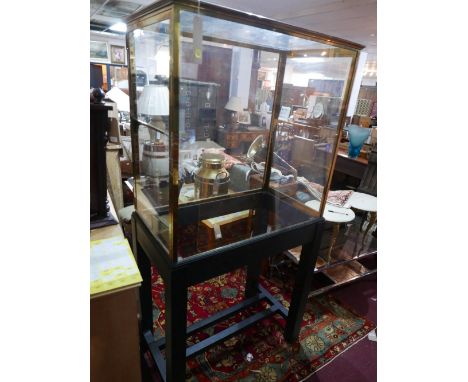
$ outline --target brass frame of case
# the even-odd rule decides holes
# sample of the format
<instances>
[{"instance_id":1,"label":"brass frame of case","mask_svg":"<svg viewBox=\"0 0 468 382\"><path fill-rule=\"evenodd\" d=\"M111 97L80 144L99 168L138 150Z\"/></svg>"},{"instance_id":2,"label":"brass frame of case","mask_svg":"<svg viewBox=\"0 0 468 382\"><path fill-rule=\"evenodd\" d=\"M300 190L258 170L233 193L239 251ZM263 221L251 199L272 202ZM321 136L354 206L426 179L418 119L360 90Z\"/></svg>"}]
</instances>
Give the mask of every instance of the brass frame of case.
<instances>
[{"instance_id":1,"label":"brass frame of case","mask_svg":"<svg viewBox=\"0 0 468 382\"><path fill-rule=\"evenodd\" d=\"M320 206L319 216L323 216L327 197L335 166L337 153L351 93L351 86L355 77L358 53L364 46L347 40L293 26L274 20L248 13L203 2L189 2L182 0L162 0L151 4L127 18L127 33L126 37L128 61L129 84L134 84L136 80L133 70L135 66L134 57L134 48L129 35L136 29L143 28L163 20L170 19L170 66L169 87L170 101L169 124L170 166L169 217L169 256L173 262L177 261L176 249L177 237L176 233L178 200L179 123L177 111L179 107L179 82L180 22L180 12L184 10L277 32L325 44L341 49L337 52L341 57L347 56L352 58L349 77L346 83L337 130L336 140L332 155L332 159ZM311 56L318 55L322 50L289 51L272 49L254 45L214 38L208 40L236 46L261 49L279 54L278 67L273 105L266 165L263 183L263 190L269 189L269 184L278 118L281 107L282 88L286 63L286 58L306 53ZM129 86L131 111L131 128L133 163L135 182L139 181L139 171L138 160L139 156L138 133L139 125L148 125L142 121L133 113L136 109L136 100L135 87ZM235 197L259 191L249 190L230 195L214 196L211 200ZM183 205L198 204L197 200ZM138 196L135 195L135 208L138 203Z\"/></svg>"}]
</instances>

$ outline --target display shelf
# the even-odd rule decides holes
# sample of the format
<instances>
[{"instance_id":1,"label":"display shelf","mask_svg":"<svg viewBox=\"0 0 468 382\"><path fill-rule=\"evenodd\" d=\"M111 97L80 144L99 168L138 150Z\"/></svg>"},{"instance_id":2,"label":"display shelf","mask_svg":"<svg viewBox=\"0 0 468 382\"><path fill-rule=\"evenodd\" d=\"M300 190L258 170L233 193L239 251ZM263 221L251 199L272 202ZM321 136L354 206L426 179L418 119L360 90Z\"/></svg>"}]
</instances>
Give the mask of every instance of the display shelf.
<instances>
[{"instance_id":1,"label":"display shelf","mask_svg":"<svg viewBox=\"0 0 468 382\"><path fill-rule=\"evenodd\" d=\"M347 254L340 259L332 258L329 264L324 260L320 256L317 260L314 272L322 272L328 269L360 259L367 258L365 257L373 256L377 254L377 249L359 253L353 256ZM284 254L296 264L298 264L300 257L300 253L301 247L297 247L286 252Z\"/></svg>"},{"instance_id":2,"label":"display shelf","mask_svg":"<svg viewBox=\"0 0 468 382\"><path fill-rule=\"evenodd\" d=\"M353 224L345 235L345 240L343 244L334 248L331 254L330 262L328 263L321 257L317 258L314 271L315 275L315 282L309 297L321 294L343 285L347 284L377 272L376 266L377 252L377 240L369 232L364 238L364 233L359 230L360 224ZM285 251L285 254L293 263L298 264L300 257L301 246Z\"/></svg>"},{"instance_id":3,"label":"display shelf","mask_svg":"<svg viewBox=\"0 0 468 382\"><path fill-rule=\"evenodd\" d=\"M350 277L339 282L338 282L328 285L314 289L309 293L309 297L310 297L322 294L336 288L340 286L343 286L350 283L363 278L364 277L377 273L377 269L373 269L371 270L367 270L366 272L358 274L352 277Z\"/></svg>"},{"instance_id":4,"label":"display shelf","mask_svg":"<svg viewBox=\"0 0 468 382\"><path fill-rule=\"evenodd\" d=\"M327 269L322 272L328 277L336 284L340 284L349 280L357 277L370 271L355 259L354 261L347 263L334 266Z\"/></svg>"}]
</instances>

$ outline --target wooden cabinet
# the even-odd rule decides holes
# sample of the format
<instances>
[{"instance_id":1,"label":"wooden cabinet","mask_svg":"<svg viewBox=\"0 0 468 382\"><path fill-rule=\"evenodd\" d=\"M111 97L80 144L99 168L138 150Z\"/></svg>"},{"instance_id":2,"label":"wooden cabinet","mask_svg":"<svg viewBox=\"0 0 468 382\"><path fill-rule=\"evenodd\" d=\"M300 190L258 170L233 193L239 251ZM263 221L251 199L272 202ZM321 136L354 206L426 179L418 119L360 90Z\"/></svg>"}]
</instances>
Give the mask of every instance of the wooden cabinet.
<instances>
[{"instance_id":1,"label":"wooden cabinet","mask_svg":"<svg viewBox=\"0 0 468 382\"><path fill-rule=\"evenodd\" d=\"M269 130L257 128L249 128L249 131L229 130L219 128L217 132L218 132L218 142L229 151L241 149L244 146L249 146L258 135L263 135L264 139L268 139Z\"/></svg>"},{"instance_id":2,"label":"wooden cabinet","mask_svg":"<svg viewBox=\"0 0 468 382\"><path fill-rule=\"evenodd\" d=\"M187 132L191 130L195 130L195 136L196 140L205 140L208 138L214 140L217 121L216 114L217 113L219 84L188 80L184 79L180 81L180 112L183 117L180 123L183 123L183 130Z\"/></svg>"},{"instance_id":3,"label":"wooden cabinet","mask_svg":"<svg viewBox=\"0 0 468 382\"><path fill-rule=\"evenodd\" d=\"M141 366L139 335L139 326L138 317L139 313L138 292L140 283L110 289L104 292L90 293L90 382L141 382ZM113 239L124 240L123 232L118 224L90 230L90 241ZM117 217L111 200L109 201L110 215ZM106 256L111 257L112 253Z\"/></svg>"},{"instance_id":4,"label":"wooden cabinet","mask_svg":"<svg viewBox=\"0 0 468 382\"><path fill-rule=\"evenodd\" d=\"M90 305L91 357L91 382L137 382L141 381L139 340L137 315L138 311L138 287L91 299Z\"/></svg>"}]
</instances>

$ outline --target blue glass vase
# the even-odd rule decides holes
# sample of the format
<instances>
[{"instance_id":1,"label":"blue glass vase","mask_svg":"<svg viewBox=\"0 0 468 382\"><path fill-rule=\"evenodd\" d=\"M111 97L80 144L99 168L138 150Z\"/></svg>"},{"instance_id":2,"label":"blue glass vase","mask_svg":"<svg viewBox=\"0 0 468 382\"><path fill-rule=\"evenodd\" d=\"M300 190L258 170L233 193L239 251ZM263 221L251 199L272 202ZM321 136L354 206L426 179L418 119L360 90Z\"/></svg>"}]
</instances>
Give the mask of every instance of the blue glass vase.
<instances>
[{"instance_id":1,"label":"blue glass vase","mask_svg":"<svg viewBox=\"0 0 468 382\"><path fill-rule=\"evenodd\" d=\"M352 158L356 158L359 154L364 143L370 135L371 129L362 127L355 125L349 125L348 129L349 135L349 144L348 157Z\"/></svg>"}]
</instances>

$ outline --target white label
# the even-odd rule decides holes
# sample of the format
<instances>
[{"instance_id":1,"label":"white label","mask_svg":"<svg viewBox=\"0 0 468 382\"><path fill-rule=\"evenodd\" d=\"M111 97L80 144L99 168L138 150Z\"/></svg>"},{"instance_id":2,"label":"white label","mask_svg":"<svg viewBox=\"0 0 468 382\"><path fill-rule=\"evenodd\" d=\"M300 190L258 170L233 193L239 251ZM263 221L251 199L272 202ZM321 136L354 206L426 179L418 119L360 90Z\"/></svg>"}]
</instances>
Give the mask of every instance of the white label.
<instances>
[{"instance_id":1,"label":"white label","mask_svg":"<svg viewBox=\"0 0 468 382\"><path fill-rule=\"evenodd\" d=\"M215 237L216 240L218 240L222 238L222 235L221 230L219 225L215 224L213 226Z\"/></svg>"},{"instance_id":2,"label":"white label","mask_svg":"<svg viewBox=\"0 0 468 382\"><path fill-rule=\"evenodd\" d=\"M193 21L193 62L198 64L202 64L202 54L203 56L202 47L203 29L203 25L201 16L195 14Z\"/></svg>"}]
</instances>

